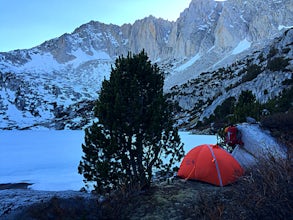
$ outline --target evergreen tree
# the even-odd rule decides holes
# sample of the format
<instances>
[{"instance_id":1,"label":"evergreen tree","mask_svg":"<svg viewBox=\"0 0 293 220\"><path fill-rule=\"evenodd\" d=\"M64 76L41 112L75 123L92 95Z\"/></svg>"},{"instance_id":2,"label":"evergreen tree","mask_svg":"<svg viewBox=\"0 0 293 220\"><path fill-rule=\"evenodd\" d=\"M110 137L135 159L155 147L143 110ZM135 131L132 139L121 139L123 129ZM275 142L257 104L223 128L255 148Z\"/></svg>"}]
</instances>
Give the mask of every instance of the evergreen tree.
<instances>
[{"instance_id":1,"label":"evergreen tree","mask_svg":"<svg viewBox=\"0 0 293 220\"><path fill-rule=\"evenodd\" d=\"M240 95L237 103L235 107L234 112L235 121L238 122L242 122L246 121L246 117L252 117L256 119L257 120L259 120L260 115L259 113L261 105L260 104L256 99L255 95L250 91L242 91Z\"/></svg>"},{"instance_id":2,"label":"evergreen tree","mask_svg":"<svg viewBox=\"0 0 293 220\"><path fill-rule=\"evenodd\" d=\"M82 146L84 154L79 166L79 173L84 175L85 182L94 181L96 190L101 193L121 188L128 190L139 189L150 187L153 169L169 172L173 164L184 156L183 146L180 141L178 130L173 127L174 122L172 116L172 105L167 100L163 92L163 88L164 78L157 65L152 65L144 51L143 51L135 56L129 53L127 57L119 57L115 62L115 67L111 71L110 79L103 81L101 90L94 110L95 116L100 120L85 130L85 142Z\"/></svg>"},{"instance_id":3,"label":"evergreen tree","mask_svg":"<svg viewBox=\"0 0 293 220\"><path fill-rule=\"evenodd\" d=\"M223 103L221 105L217 106L214 112L214 120L219 122L220 121L226 121L228 115L233 114L234 110L235 102L236 104L236 99L234 97L230 97L223 101Z\"/></svg>"}]
</instances>

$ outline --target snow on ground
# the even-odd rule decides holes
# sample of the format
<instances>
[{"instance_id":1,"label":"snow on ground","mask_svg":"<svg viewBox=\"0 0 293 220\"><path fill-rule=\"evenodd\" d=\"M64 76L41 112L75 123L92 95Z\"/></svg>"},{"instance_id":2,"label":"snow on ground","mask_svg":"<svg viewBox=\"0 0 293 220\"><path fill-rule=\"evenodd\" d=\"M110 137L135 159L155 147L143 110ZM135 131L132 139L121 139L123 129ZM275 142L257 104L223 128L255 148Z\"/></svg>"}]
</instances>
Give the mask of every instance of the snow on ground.
<instances>
[{"instance_id":1,"label":"snow on ground","mask_svg":"<svg viewBox=\"0 0 293 220\"><path fill-rule=\"evenodd\" d=\"M81 197L89 200L93 194L77 192L84 186L82 176L78 174L77 168L82 155L82 150L81 145L84 139L84 131L76 131L68 130L56 131L51 130L19 131L20 130L6 131L1 130L0 135L0 184L7 183L16 183L21 182L34 183L30 188L35 190L18 189L0 190L0 219L8 217L14 219L13 215L26 207L36 203L43 203L55 196L63 198L68 198ZM205 143L216 144L216 136L208 135L191 135L186 132L180 132L181 139L184 144L186 153L195 146Z\"/></svg>"},{"instance_id":2,"label":"snow on ground","mask_svg":"<svg viewBox=\"0 0 293 220\"><path fill-rule=\"evenodd\" d=\"M74 131L70 130L56 131L49 130L45 131L38 130L32 131L20 131L15 130L11 131L0 131L0 183L9 183L26 182L34 184L29 188L36 190L56 191L71 190L80 190L84 185L82 176L77 173L77 168L82 155L82 150L81 145L84 140L84 131ZM191 135L186 132L180 132L181 139L184 144L185 154L194 147L198 145L207 143L212 144L216 144L216 136L208 135ZM180 165L179 161L176 166Z\"/></svg>"},{"instance_id":3,"label":"snow on ground","mask_svg":"<svg viewBox=\"0 0 293 220\"><path fill-rule=\"evenodd\" d=\"M0 131L0 149L1 153L0 158L0 183L30 182L34 184L32 188L39 190L68 190L72 189L77 190L83 186L81 176L77 174L77 167L82 153L81 144L83 141L83 132L79 131Z\"/></svg>"},{"instance_id":4,"label":"snow on ground","mask_svg":"<svg viewBox=\"0 0 293 220\"><path fill-rule=\"evenodd\" d=\"M0 218L8 216L12 216L23 208L35 203L45 202L55 196L63 198L69 198L80 197L90 199L93 194L77 192L83 185L82 176L77 173L77 167L82 155L81 145L85 136L83 131L74 131L70 130L56 131L49 130L29 131L0 131L0 183L11 183L24 182L33 183L31 188L36 190L15 189L13 190L0 190ZM235 155L242 162L247 165L254 162L255 158L250 158L252 154L243 154L249 151L256 156L255 152L261 150L272 152L277 149L275 140L267 133L260 129L258 125L243 124L238 126L242 133L245 151L241 154ZM216 136L210 135L192 135L187 132L180 132L180 136L186 153L194 147L203 144L215 144L217 141ZM180 162L175 165L179 166ZM247 159L254 159L249 161Z\"/></svg>"}]
</instances>

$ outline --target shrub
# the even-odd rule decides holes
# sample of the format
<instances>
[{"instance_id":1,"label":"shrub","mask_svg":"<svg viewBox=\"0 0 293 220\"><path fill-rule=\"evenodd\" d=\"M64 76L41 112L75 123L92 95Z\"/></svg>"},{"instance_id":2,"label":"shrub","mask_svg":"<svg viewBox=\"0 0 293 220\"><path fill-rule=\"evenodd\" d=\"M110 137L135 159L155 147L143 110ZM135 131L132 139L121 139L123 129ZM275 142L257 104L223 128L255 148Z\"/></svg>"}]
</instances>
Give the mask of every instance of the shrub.
<instances>
[{"instance_id":1,"label":"shrub","mask_svg":"<svg viewBox=\"0 0 293 220\"><path fill-rule=\"evenodd\" d=\"M277 57L268 61L267 68L271 70L272 71L278 71L285 70L285 69L289 64L289 59L287 59L283 57Z\"/></svg>"},{"instance_id":2,"label":"shrub","mask_svg":"<svg viewBox=\"0 0 293 220\"><path fill-rule=\"evenodd\" d=\"M215 120L220 121L221 121L225 120L226 116L231 114L233 113L236 100L234 97L230 97L226 99L221 105L217 106L214 112L215 118Z\"/></svg>"},{"instance_id":3,"label":"shrub","mask_svg":"<svg viewBox=\"0 0 293 220\"><path fill-rule=\"evenodd\" d=\"M271 129L276 129L280 130L287 129L293 129L293 112L290 112L286 113L276 113L272 115L270 115L266 117L261 120L261 124L265 127Z\"/></svg>"},{"instance_id":4,"label":"shrub","mask_svg":"<svg viewBox=\"0 0 293 220\"><path fill-rule=\"evenodd\" d=\"M270 100L265 104L264 103L264 108L268 109L271 112L277 113L278 112L283 112L292 111L293 103L293 87L289 88L291 89L283 90L282 94L275 98Z\"/></svg>"},{"instance_id":5,"label":"shrub","mask_svg":"<svg viewBox=\"0 0 293 220\"><path fill-rule=\"evenodd\" d=\"M215 219L291 219L293 210L292 204L293 200L293 180L292 176L293 172L292 165L288 159L277 159L272 157L269 159L261 159L255 167L248 171L246 175L240 178L238 182L225 190L219 192L214 195L205 196L203 193L201 197L200 196L199 207L197 211L199 219L210 219L206 216L212 217Z\"/></svg>"},{"instance_id":6,"label":"shrub","mask_svg":"<svg viewBox=\"0 0 293 220\"><path fill-rule=\"evenodd\" d=\"M277 48L273 47L271 47L269 53L267 57L270 58L274 56L279 52Z\"/></svg>"},{"instance_id":7,"label":"shrub","mask_svg":"<svg viewBox=\"0 0 293 220\"><path fill-rule=\"evenodd\" d=\"M246 121L246 117L252 117L258 120L259 118L260 104L256 99L255 95L253 95L251 91L242 91L240 95L237 103L234 110L235 122L242 122Z\"/></svg>"},{"instance_id":8,"label":"shrub","mask_svg":"<svg viewBox=\"0 0 293 220\"><path fill-rule=\"evenodd\" d=\"M257 64L253 64L248 66L246 76L245 74L242 78L242 83L249 81L251 81L257 77L262 71L261 66L255 65Z\"/></svg>"}]
</instances>

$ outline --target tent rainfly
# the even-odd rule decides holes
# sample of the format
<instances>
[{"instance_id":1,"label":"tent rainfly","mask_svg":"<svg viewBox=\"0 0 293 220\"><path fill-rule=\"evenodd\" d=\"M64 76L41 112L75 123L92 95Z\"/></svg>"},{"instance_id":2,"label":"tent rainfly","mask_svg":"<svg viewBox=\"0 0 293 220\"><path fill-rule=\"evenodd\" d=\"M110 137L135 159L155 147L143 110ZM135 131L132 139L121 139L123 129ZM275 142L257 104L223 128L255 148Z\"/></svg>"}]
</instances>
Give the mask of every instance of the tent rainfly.
<instances>
[{"instance_id":1,"label":"tent rainfly","mask_svg":"<svg viewBox=\"0 0 293 220\"><path fill-rule=\"evenodd\" d=\"M243 169L233 156L223 149L217 145L204 144L194 148L187 153L183 160L181 164L177 175L181 178L188 179L197 180L209 183L215 185L220 186L224 186L232 183L236 181L238 177L242 176L244 173Z\"/></svg>"}]
</instances>

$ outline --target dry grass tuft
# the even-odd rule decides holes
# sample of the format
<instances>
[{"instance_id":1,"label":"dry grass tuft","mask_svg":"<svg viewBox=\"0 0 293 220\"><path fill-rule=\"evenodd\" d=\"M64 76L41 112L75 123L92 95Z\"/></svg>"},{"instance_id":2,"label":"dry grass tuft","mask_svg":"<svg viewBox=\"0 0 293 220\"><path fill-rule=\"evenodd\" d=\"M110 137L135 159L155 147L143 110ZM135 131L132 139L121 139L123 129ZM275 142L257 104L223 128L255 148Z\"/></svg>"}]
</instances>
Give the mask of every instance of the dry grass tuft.
<instances>
[{"instance_id":1,"label":"dry grass tuft","mask_svg":"<svg viewBox=\"0 0 293 220\"><path fill-rule=\"evenodd\" d=\"M198 213L200 218L205 219L289 219L292 217L293 209L293 180L292 175L293 171L292 166L292 162L288 159L276 159L272 157L269 159L264 159L260 160L257 166L248 171L246 175L240 178L238 182L228 189L213 196L206 197L202 193L199 205Z\"/></svg>"}]
</instances>

